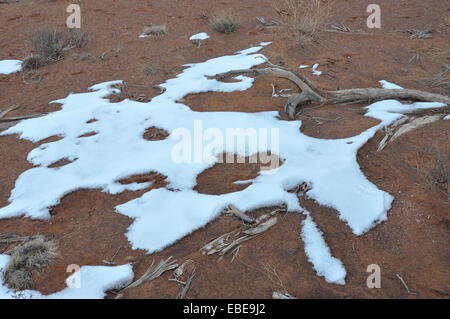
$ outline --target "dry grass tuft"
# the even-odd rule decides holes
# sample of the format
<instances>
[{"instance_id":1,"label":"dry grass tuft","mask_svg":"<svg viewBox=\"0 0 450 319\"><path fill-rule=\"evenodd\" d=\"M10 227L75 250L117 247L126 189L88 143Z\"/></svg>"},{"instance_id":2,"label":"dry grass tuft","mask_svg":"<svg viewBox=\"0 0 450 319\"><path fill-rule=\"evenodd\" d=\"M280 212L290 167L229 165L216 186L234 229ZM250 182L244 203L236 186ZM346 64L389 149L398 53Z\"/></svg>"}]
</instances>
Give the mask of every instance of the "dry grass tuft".
<instances>
[{"instance_id":1,"label":"dry grass tuft","mask_svg":"<svg viewBox=\"0 0 450 319\"><path fill-rule=\"evenodd\" d=\"M46 26L32 33L29 40L35 53L26 58L22 66L23 70L31 70L42 66L50 62L62 59L64 56L65 51L75 48L79 48L87 44L88 40L88 36L87 33L73 29L67 32L63 32Z\"/></svg>"},{"instance_id":2,"label":"dry grass tuft","mask_svg":"<svg viewBox=\"0 0 450 319\"><path fill-rule=\"evenodd\" d=\"M84 46L88 43L89 39L89 37L87 33L77 29L70 29L70 30L66 35L66 48L80 48Z\"/></svg>"},{"instance_id":3,"label":"dry grass tuft","mask_svg":"<svg viewBox=\"0 0 450 319\"><path fill-rule=\"evenodd\" d=\"M427 189L440 189L448 195L448 199L450 203L450 142L446 148L445 146L442 153L441 149L438 144L434 144L430 149L429 153L431 156L430 165L425 168L421 168L421 173L423 177L424 183L418 184L418 185Z\"/></svg>"},{"instance_id":4,"label":"dry grass tuft","mask_svg":"<svg viewBox=\"0 0 450 319\"><path fill-rule=\"evenodd\" d=\"M11 253L11 258L5 273L5 279L9 286L14 289L20 290L33 288L34 284L33 277L33 273L50 264L55 257L57 246L55 242L41 235L39 235L31 238L13 249Z\"/></svg>"},{"instance_id":5,"label":"dry grass tuft","mask_svg":"<svg viewBox=\"0 0 450 319\"><path fill-rule=\"evenodd\" d=\"M167 29L166 25L154 25L156 26L145 27L143 31L143 35L150 36L162 36L166 34L167 33Z\"/></svg>"},{"instance_id":6,"label":"dry grass tuft","mask_svg":"<svg viewBox=\"0 0 450 319\"><path fill-rule=\"evenodd\" d=\"M63 32L55 29L52 29L47 26L43 27L43 28L32 33L30 37L30 41L34 51L43 58L51 60L57 60L62 58L66 40Z\"/></svg>"},{"instance_id":7,"label":"dry grass tuft","mask_svg":"<svg viewBox=\"0 0 450 319\"><path fill-rule=\"evenodd\" d=\"M285 28L291 38L303 45L313 41L317 41L319 31L325 28L329 22L331 15L331 5L330 1L314 0L273 0L273 6L281 17L280 25Z\"/></svg>"},{"instance_id":8,"label":"dry grass tuft","mask_svg":"<svg viewBox=\"0 0 450 319\"><path fill-rule=\"evenodd\" d=\"M428 178L431 184L436 186L440 186L447 187L450 183L450 153L442 154L442 153L437 145L435 145L433 164L428 173Z\"/></svg>"},{"instance_id":9,"label":"dry grass tuft","mask_svg":"<svg viewBox=\"0 0 450 319\"><path fill-rule=\"evenodd\" d=\"M211 18L210 21L210 25L213 30L217 32L225 34L229 34L234 32L238 30L240 26L240 22L231 14L219 14L221 15L216 15Z\"/></svg>"},{"instance_id":10,"label":"dry grass tuft","mask_svg":"<svg viewBox=\"0 0 450 319\"><path fill-rule=\"evenodd\" d=\"M447 65L443 65L440 72L437 73L427 77L424 80L426 85L431 86L429 87L439 88L443 90L445 93L450 92L450 67Z\"/></svg>"},{"instance_id":11,"label":"dry grass tuft","mask_svg":"<svg viewBox=\"0 0 450 319\"><path fill-rule=\"evenodd\" d=\"M24 59L22 63L22 69L27 70L33 70L45 65L46 63L47 65L48 60L42 57L41 55L37 54L31 54Z\"/></svg>"}]
</instances>

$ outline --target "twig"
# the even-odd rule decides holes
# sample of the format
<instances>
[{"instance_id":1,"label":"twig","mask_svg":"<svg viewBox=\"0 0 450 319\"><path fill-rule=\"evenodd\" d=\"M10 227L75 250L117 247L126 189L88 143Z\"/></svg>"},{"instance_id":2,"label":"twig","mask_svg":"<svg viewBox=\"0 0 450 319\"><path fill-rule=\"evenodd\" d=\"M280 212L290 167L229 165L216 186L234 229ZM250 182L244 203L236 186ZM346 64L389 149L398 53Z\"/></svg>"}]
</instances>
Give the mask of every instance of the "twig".
<instances>
[{"instance_id":1,"label":"twig","mask_svg":"<svg viewBox=\"0 0 450 319\"><path fill-rule=\"evenodd\" d=\"M176 299L183 299L190 289L192 285L193 278L195 277L196 273L196 269L194 268L190 276L187 280L186 283L183 288L178 295Z\"/></svg>"},{"instance_id":2,"label":"twig","mask_svg":"<svg viewBox=\"0 0 450 319\"><path fill-rule=\"evenodd\" d=\"M239 252L241 247L243 246L241 245L240 245L234 249L232 253L233 253L232 259L231 259L230 263L233 263L234 260L237 256Z\"/></svg>"},{"instance_id":3,"label":"twig","mask_svg":"<svg viewBox=\"0 0 450 319\"><path fill-rule=\"evenodd\" d=\"M396 274L396 275L401 282L403 286L404 286L407 291L408 294L412 295L416 295L416 293L410 291L410 290L403 278L398 274Z\"/></svg>"},{"instance_id":4,"label":"twig","mask_svg":"<svg viewBox=\"0 0 450 319\"><path fill-rule=\"evenodd\" d=\"M186 282L184 282L176 278L170 278L167 280L171 281L176 282L182 285L186 285Z\"/></svg>"},{"instance_id":5,"label":"twig","mask_svg":"<svg viewBox=\"0 0 450 319\"><path fill-rule=\"evenodd\" d=\"M119 247L115 253L110 260L112 263L119 252L122 247L123 246L119 246Z\"/></svg>"},{"instance_id":6,"label":"twig","mask_svg":"<svg viewBox=\"0 0 450 319\"><path fill-rule=\"evenodd\" d=\"M119 246L119 247L114 254L110 260L102 260L102 262L106 264L115 265L116 263L115 264L114 259L122 247L123 246Z\"/></svg>"}]
</instances>

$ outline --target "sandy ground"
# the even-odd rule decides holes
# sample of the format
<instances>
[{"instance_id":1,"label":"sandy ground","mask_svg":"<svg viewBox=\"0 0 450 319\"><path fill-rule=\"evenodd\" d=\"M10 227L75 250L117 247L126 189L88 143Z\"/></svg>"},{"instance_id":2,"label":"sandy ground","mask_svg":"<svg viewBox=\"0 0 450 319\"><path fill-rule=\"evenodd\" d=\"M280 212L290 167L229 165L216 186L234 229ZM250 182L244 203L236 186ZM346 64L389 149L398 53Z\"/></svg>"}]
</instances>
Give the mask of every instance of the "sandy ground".
<instances>
[{"instance_id":1,"label":"sandy ground","mask_svg":"<svg viewBox=\"0 0 450 319\"><path fill-rule=\"evenodd\" d=\"M199 249L212 239L242 226L240 220L224 215L161 252L149 255L142 251L132 250L124 234L132 221L114 210L116 205L137 197L145 191L127 192L114 196L91 190L80 190L66 196L52 211L53 218L48 221L21 219L0 220L0 233L33 234L52 234L59 242L59 254L54 263L35 276L36 289L46 294L63 289L68 264L99 265L115 256L117 264L133 261L136 276L140 276L153 261L172 256L179 261L194 260L198 273L186 298L270 298L273 291L285 290L300 298L449 298L449 205L445 191L420 186L433 158L432 144L438 144L444 152L450 133L450 121L439 121L401 137L381 152L376 152L377 145L384 135L380 132L358 152L358 161L365 175L380 188L396 197L388 220L362 236L355 236L337 216L337 212L310 201L302 202L312 213L334 255L343 262L347 270L346 286L331 285L316 275L305 255L299 232L302 214L292 213L280 216L278 224L260 236L245 243L234 261L228 255L222 260L199 253ZM345 0L334 6L333 22L343 23L352 30L360 30L370 34L340 33L321 33L319 42L301 48L289 39L282 29L276 27L260 28L254 17L263 16L268 20L278 17L268 0L217 1L214 6L208 0L122 1L82 1L82 29L92 34L86 47L68 52L64 59L41 68L34 74L0 75L0 110L16 104L21 107L8 115L22 115L58 110L58 104L47 104L72 92L83 92L90 86L100 82L121 79L133 84L156 85L180 72L182 65L232 53L264 41L274 41L261 52L272 60L280 55L287 67L319 63L323 76L310 76L318 86L329 89L367 87L377 87L379 80L385 79L405 87L449 94L441 89L427 87L423 80L449 61L448 2L442 0L378 1L382 8L382 29L374 31L366 28L366 8L370 1ZM22 59L30 53L29 34L43 25L65 28L67 1L21 1L10 4L0 4L0 59ZM209 93L188 96L185 103L197 111L235 111L252 112L274 110L282 111L285 99L272 99L271 83L281 88L292 86L282 80L258 79L250 90L225 94ZM328 106L303 112L303 133L322 138L348 137L376 124L376 120L362 117L361 106ZM0 138L0 206L5 206L17 177L32 166L26 159L27 153L37 145L9 136ZM222 194L242 189L232 181L250 178L258 173L258 164L216 165L199 176L196 189L201 193ZM174 298L180 289L177 283L168 281L170 274L166 273L156 280L126 291L123 298ZM236 33L225 35L214 33L208 25L207 17L230 9L239 17L242 26ZM371 264L381 265L382 286L379 290L366 287L367 267ZM167 24L168 35L158 38L138 39L144 26ZM411 39L407 34L388 32L399 29L434 29L433 39ZM123 97L148 99L159 92L149 88L127 87ZM199 47L188 41L191 34L206 31L212 36ZM165 186L164 176L150 174L137 179L155 181L153 188ZM144 70L147 66L164 70L155 75L145 75ZM409 294L396 275L401 276L414 294ZM423 53L420 61L410 62L415 53ZM271 209L267 208L250 213L256 216ZM316 120L311 116L337 120ZM278 275L267 271L268 266Z\"/></svg>"}]
</instances>

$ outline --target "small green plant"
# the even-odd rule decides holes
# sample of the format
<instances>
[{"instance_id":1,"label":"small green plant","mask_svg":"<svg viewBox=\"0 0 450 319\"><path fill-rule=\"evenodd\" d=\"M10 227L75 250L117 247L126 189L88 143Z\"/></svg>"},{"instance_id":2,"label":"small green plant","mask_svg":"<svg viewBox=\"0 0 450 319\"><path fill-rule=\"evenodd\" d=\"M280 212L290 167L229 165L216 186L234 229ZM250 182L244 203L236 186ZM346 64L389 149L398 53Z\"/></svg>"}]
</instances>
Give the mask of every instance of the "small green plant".
<instances>
[{"instance_id":1,"label":"small green plant","mask_svg":"<svg viewBox=\"0 0 450 319\"><path fill-rule=\"evenodd\" d=\"M211 28L215 31L220 33L229 34L234 32L238 30L240 26L239 22L233 15L229 14L223 14L219 15L216 15L211 18L210 23Z\"/></svg>"}]
</instances>

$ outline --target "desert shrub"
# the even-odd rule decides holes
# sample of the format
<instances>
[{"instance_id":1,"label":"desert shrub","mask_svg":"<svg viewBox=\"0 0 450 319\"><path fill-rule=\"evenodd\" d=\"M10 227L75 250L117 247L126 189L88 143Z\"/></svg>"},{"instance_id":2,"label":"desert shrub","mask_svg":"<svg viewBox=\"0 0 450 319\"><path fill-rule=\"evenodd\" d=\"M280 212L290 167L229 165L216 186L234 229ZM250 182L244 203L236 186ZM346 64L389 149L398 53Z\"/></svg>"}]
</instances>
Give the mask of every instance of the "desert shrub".
<instances>
[{"instance_id":1,"label":"desert shrub","mask_svg":"<svg viewBox=\"0 0 450 319\"><path fill-rule=\"evenodd\" d=\"M51 61L54 61L63 58L65 51L74 48L79 48L85 45L88 41L88 34L82 31L72 29L67 32L60 31L46 26L34 32L30 35L29 40L32 46L34 53L26 58L22 66L23 69L28 70L34 69L44 65Z\"/></svg>"},{"instance_id":2,"label":"desert shrub","mask_svg":"<svg viewBox=\"0 0 450 319\"><path fill-rule=\"evenodd\" d=\"M450 92L450 67L446 64L444 64L441 68L441 70L431 75L426 76L424 79L425 84L431 87L437 88L441 89L445 93Z\"/></svg>"},{"instance_id":3,"label":"desert shrub","mask_svg":"<svg viewBox=\"0 0 450 319\"><path fill-rule=\"evenodd\" d=\"M52 29L46 26L32 33L30 37L30 41L34 51L42 57L47 59L52 60L60 59L63 55L63 50L65 46L66 42L66 38L64 33L55 29Z\"/></svg>"},{"instance_id":4,"label":"desert shrub","mask_svg":"<svg viewBox=\"0 0 450 319\"><path fill-rule=\"evenodd\" d=\"M281 17L280 25L285 28L290 37L291 37L302 45L312 41L316 41L320 30L326 27L331 16L331 6L330 1L314 0L274 0L273 4L276 10Z\"/></svg>"},{"instance_id":5,"label":"desert shrub","mask_svg":"<svg viewBox=\"0 0 450 319\"><path fill-rule=\"evenodd\" d=\"M38 68L46 64L47 62L47 60L40 55L38 54L31 54L24 59L22 63L22 69L25 70L33 70Z\"/></svg>"},{"instance_id":6,"label":"desert shrub","mask_svg":"<svg viewBox=\"0 0 450 319\"><path fill-rule=\"evenodd\" d=\"M430 183L434 186L441 186L447 188L450 183L450 153L443 154L437 145L435 144L433 154L432 165L427 175Z\"/></svg>"},{"instance_id":7,"label":"desert shrub","mask_svg":"<svg viewBox=\"0 0 450 319\"><path fill-rule=\"evenodd\" d=\"M240 24L238 20L233 15L229 14L219 14L221 15L216 15L211 18L210 23L211 28L215 31L220 33L229 34L234 32L238 30L240 26Z\"/></svg>"},{"instance_id":8,"label":"desert shrub","mask_svg":"<svg viewBox=\"0 0 450 319\"><path fill-rule=\"evenodd\" d=\"M87 33L77 29L70 29L70 30L66 35L66 48L80 48L84 46L88 43L89 39L89 37Z\"/></svg>"},{"instance_id":9,"label":"desert shrub","mask_svg":"<svg viewBox=\"0 0 450 319\"><path fill-rule=\"evenodd\" d=\"M426 189L437 189L442 191L447 194L449 203L450 201L450 143L448 143L446 147L441 147L436 143L432 145L427 153L431 157L426 164L419 168L418 168L421 176L422 182L416 184Z\"/></svg>"},{"instance_id":10,"label":"desert shrub","mask_svg":"<svg viewBox=\"0 0 450 319\"><path fill-rule=\"evenodd\" d=\"M56 251L57 247L55 242L41 235L39 235L31 238L13 249L11 253L11 258L9 263L5 272L5 280L11 288L20 290L32 288L34 286L33 273L50 264L56 255Z\"/></svg>"},{"instance_id":11,"label":"desert shrub","mask_svg":"<svg viewBox=\"0 0 450 319\"><path fill-rule=\"evenodd\" d=\"M166 25L154 25L156 26L145 27L143 31L143 34L149 36L161 36L166 34L167 33L167 29Z\"/></svg>"}]
</instances>

